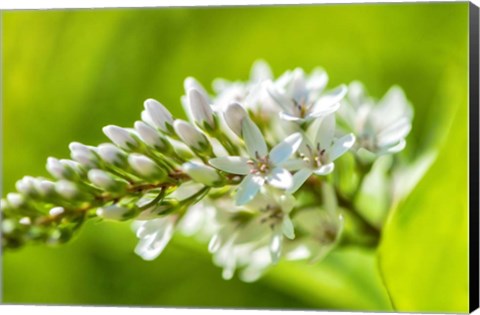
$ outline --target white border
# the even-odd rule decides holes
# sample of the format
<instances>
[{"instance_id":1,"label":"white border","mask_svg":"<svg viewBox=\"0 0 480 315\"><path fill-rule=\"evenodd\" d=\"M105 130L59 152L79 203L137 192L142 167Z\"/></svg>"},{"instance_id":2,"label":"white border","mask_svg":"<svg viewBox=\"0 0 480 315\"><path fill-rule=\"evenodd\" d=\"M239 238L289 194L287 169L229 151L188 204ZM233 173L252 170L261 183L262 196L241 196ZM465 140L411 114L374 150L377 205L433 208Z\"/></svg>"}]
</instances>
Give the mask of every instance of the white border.
<instances>
[{"instance_id":1,"label":"white border","mask_svg":"<svg viewBox=\"0 0 480 315\"><path fill-rule=\"evenodd\" d=\"M327 1L301 0L228 0L115 0L20 0L0 0L0 10L47 9L78 8L106 8L149 7L167 7L171 6L180 7L205 6L229 6L290 4L355 3L376 3L429 2L427 1L405 0L401 1L395 0L385 0L381 1L369 0L333 0ZM175 315L187 314L206 315L238 315L242 314L257 315L303 315L310 314L329 315L333 313L351 315L361 314L386 315L391 313L345 312L311 311L256 310L242 310L171 308L113 307L64 306L0 305L0 315L19 314L62 315L83 315L87 313L91 315L101 314L130 315L156 315L160 314ZM480 0L472 0L476 5L480 7ZM480 315L480 308L471 314ZM448 0L437 0L434 2L452 2ZM421 313L409 313L414 315Z\"/></svg>"}]
</instances>

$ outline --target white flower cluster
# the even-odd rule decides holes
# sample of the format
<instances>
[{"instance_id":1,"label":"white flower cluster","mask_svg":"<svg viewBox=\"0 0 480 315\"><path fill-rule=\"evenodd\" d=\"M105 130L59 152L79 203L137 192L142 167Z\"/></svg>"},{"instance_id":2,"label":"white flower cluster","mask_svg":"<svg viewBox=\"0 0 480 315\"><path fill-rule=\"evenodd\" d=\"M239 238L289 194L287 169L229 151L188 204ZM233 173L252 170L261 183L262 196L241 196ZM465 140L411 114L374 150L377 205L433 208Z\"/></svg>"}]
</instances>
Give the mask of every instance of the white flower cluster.
<instances>
[{"instance_id":1,"label":"white flower cluster","mask_svg":"<svg viewBox=\"0 0 480 315\"><path fill-rule=\"evenodd\" d=\"M188 78L184 82L185 94L181 99L189 121L174 118L162 104L152 99L145 101L145 109L133 128L106 126L104 132L112 142L93 147L75 143L70 144L72 161L49 158L47 168L57 182L39 178L26 177L17 183L18 193L10 193L2 203L2 210L8 214L13 209L28 209L32 204L28 200L43 200L49 208L47 223L58 217L66 218L95 207L96 216L114 220L136 218L133 226L140 242L134 251L145 260L153 260L161 253L176 231L208 240L214 263L223 268L223 278L230 279L237 269L243 281L254 281L281 259L292 260L304 259L315 261L323 257L339 242L343 226L343 217L337 204L338 188L333 175L336 160L349 152L363 163L371 163L377 156L399 152L405 147L405 139L411 128L412 110L401 89L394 86L379 103L367 97L360 82L328 88L328 74L319 67L307 75L300 67L275 78L266 62L258 61L253 66L248 82L232 82L222 79L214 80L212 96L196 79ZM46 219L23 214L19 219L19 227L43 223ZM7 237L16 233L10 221L2 230Z\"/></svg>"}]
</instances>

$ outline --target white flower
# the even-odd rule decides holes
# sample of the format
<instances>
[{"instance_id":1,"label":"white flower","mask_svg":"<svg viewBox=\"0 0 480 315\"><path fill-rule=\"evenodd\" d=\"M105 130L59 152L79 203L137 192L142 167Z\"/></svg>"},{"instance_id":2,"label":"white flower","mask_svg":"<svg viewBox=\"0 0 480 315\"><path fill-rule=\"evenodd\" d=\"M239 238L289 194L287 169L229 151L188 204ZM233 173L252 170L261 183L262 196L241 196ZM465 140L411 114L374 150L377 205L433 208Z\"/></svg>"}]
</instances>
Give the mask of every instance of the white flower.
<instances>
[{"instance_id":1,"label":"white flower","mask_svg":"<svg viewBox=\"0 0 480 315\"><path fill-rule=\"evenodd\" d=\"M195 162L191 162L183 163L182 167L183 171L188 175L194 180L200 183L204 184L208 186L213 186L217 185L221 182L222 178L215 169L206 165Z\"/></svg>"},{"instance_id":2,"label":"white flower","mask_svg":"<svg viewBox=\"0 0 480 315\"><path fill-rule=\"evenodd\" d=\"M394 85L378 103L367 97L362 84L358 82L352 82L349 87L349 94L341 109L338 113L339 117L349 130L356 134L357 138L357 148L377 155L392 154L403 150L406 144L405 138L409 133L411 129L411 122L413 115L413 110L402 89Z\"/></svg>"},{"instance_id":3,"label":"white flower","mask_svg":"<svg viewBox=\"0 0 480 315\"><path fill-rule=\"evenodd\" d=\"M302 232L304 236L296 242L291 244L290 248L288 248L285 255L287 260L296 260L308 258L312 262L317 262L329 253L337 244L340 238L341 233L343 229L344 221L342 215L334 211L321 210L316 208L302 210L295 216L293 220L295 224Z\"/></svg>"},{"instance_id":4,"label":"white flower","mask_svg":"<svg viewBox=\"0 0 480 315\"><path fill-rule=\"evenodd\" d=\"M269 65L265 61L259 60L253 64L250 74L250 78L247 82L237 81L232 82L224 79L216 79L213 83L213 87L217 95L214 102L214 106L215 110L220 111L233 102L237 102L241 103L248 108L256 112L266 111L270 113L270 103L268 99L268 95L264 87L264 83L268 80L274 79Z\"/></svg>"},{"instance_id":5,"label":"white flower","mask_svg":"<svg viewBox=\"0 0 480 315\"><path fill-rule=\"evenodd\" d=\"M293 183L291 174L280 165L285 162L292 154L296 152L303 138L300 133L293 134L277 145L269 152L263 136L258 128L248 117L242 120L242 134L250 159L239 156L231 156L214 158L209 161L211 165L221 170L231 174L246 175L240 184L236 196L236 205L244 205L254 198L262 186L266 183L274 187L282 189L289 189Z\"/></svg>"},{"instance_id":6,"label":"white flower","mask_svg":"<svg viewBox=\"0 0 480 315\"><path fill-rule=\"evenodd\" d=\"M232 210L233 205L223 204L217 204L216 220L219 230L213 236L209 244L209 249L214 255L214 262L223 268L223 274L224 279L230 279L237 268L244 268L239 276L245 281L254 281L270 266L278 261L282 253L283 242L284 238L295 239L294 228L289 215L294 206L295 200L291 195L281 194L273 190L266 190L263 195L259 195L245 207ZM239 211L243 211L244 215L239 215Z\"/></svg>"},{"instance_id":7,"label":"white flower","mask_svg":"<svg viewBox=\"0 0 480 315\"><path fill-rule=\"evenodd\" d=\"M313 119L333 113L339 108L340 102L347 92L346 86L342 85L330 92L326 93L322 93L325 86L328 81L328 76L323 70L317 69L307 78L302 69L298 68L291 73L287 73L281 81L286 81L283 87L279 86L281 84L268 84L267 90L271 97L283 111L279 113L282 119L299 123L308 122Z\"/></svg>"},{"instance_id":8,"label":"white flower","mask_svg":"<svg viewBox=\"0 0 480 315\"><path fill-rule=\"evenodd\" d=\"M161 218L145 221L134 221L134 228L136 231L136 236L140 239L138 244L135 249L135 253L145 260L152 260L158 257L164 249L172 237L174 232L175 225L178 219L178 215L168 215Z\"/></svg>"},{"instance_id":9,"label":"white flower","mask_svg":"<svg viewBox=\"0 0 480 315\"><path fill-rule=\"evenodd\" d=\"M299 149L301 159L296 159L288 161L285 165L288 169L294 170L298 170L293 177L293 184L287 192L293 193L300 188L303 184L312 174L321 175L326 175L332 172L334 168L334 161L349 150L355 142L355 138L353 134L349 134L337 139L334 138L335 128L335 115L329 115L321 121L316 133L315 139L313 145L306 136ZM316 128L313 124L311 130Z\"/></svg>"},{"instance_id":10,"label":"white flower","mask_svg":"<svg viewBox=\"0 0 480 315\"><path fill-rule=\"evenodd\" d=\"M288 214L294 209L295 201L294 197L288 194L282 194L270 191L257 196L248 207L261 212L257 219L250 222L245 228L243 233L248 239L253 237L260 239L262 234L267 234L269 238L268 246L273 263L276 263L279 259L282 251L283 237L290 239L295 239L294 226ZM236 241L241 243L241 237Z\"/></svg>"}]
</instances>

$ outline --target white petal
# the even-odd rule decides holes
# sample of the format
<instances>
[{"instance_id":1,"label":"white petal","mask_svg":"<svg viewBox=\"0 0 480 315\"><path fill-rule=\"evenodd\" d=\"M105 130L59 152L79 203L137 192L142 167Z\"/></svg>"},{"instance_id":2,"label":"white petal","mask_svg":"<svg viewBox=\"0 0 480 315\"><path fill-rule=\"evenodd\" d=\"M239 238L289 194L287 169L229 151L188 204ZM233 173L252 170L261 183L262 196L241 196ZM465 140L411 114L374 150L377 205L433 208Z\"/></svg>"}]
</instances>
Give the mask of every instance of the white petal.
<instances>
[{"instance_id":1,"label":"white petal","mask_svg":"<svg viewBox=\"0 0 480 315\"><path fill-rule=\"evenodd\" d=\"M257 156L264 157L268 154L268 150L263 136L260 130L256 124L249 118L245 118L242 122L242 136L245 142L246 147L249 154L252 158L256 158Z\"/></svg>"},{"instance_id":2,"label":"white petal","mask_svg":"<svg viewBox=\"0 0 480 315\"><path fill-rule=\"evenodd\" d=\"M248 174L242 181L239 185L236 193L235 200L236 205L239 206L243 205L249 202L256 196L264 182L264 180L262 177L251 174Z\"/></svg>"},{"instance_id":3,"label":"white petal","mask_svg":"<svg viewBox=\"0 0 480 315\"><path fill-rule=\"evenodd\" d=\"M247 163L248 159L243 157L235 156L229 156L225 157L221 157L210 159L209 162L212 166L228 173L234 174L245 175L249 174L251 167Z\"/></svg>"},{"instance_id":4,"label":"white petal","mask_svg":"<svg viewBox=\"0 0 480 315\"><path fill-rule=\"evenodd\" d=\"M287 161L280 164L281 167L286 169L290 171L294 171L305 168L308 166L306 162L302 159L292 159Z\"/></svg>"},{"instance_id":5,"label":"white petal","mask_svg":"<svg viewBox=\"0 0 480 315\"><path fill-rule=\"evenodd\" d=\"M209 103L211 103L211 101L206 90L205 89L202 84L199 83L195 78L191 77L187 77L184 81L184 87L185 91L187 91L191 89L195 89L200 92L207 101Z\"/></svg>"},{"instance_id":6,"label":"white petal","mask_svg":"<svg viewBox=\"0 0 480 315\"><path fill-rule=\"evenodd\" d=\"M399 120L383 130L377 135L377 145L381 147L390 145L398 142L406 137L411 130L411 126L410 119L406 117L404 117Z\"/></svg>"},{"instance_id":7,"label":"white petal","mask_svg":"<svg viewBox=\"0 0 480 315\"><path fill-rule=\"evenodd\" d=\"M273 76L271 69L268 63L263 60L256 60L252 66L250 74L251 81L254 82L258 83L272 78Z\"/></svg>"},{"instance_id":8,"label":"white petal","mask_svg":"<svg viewBox=\"0 0 480 315\"><path fill-rule=\"evenodd\" d=\"M102 128L103 131L106 136L113 142L118 146L124 149L129 149L138 145L137 141L127 129L123 128L113 125L109 125Z\"/></svg>"},{"instance_id":9,"label":"white petal","mask_svg":"<svg viewBox=\"0 0 480 315\"><path fill-rule=\"evenodd\" d=\"M236 103L230 103L232 104L228 105L225 111L224 116L225 121L230 129L238 136L240 137L241 136L242 128L242 122L246 116L248 118L248 114L244 108L240 104Z\"/></svg>"},{"instance_id":10,"label":"white petal","mask_svg":"<svg viewBox=\"0 0 480 315\"><path fill-rule=\"evenodd\" d=\"M282 242L283 237L282 236L281 231L274 233L270 242L270 243L269 247L272 260L273 263L277 263L279 259L281 254Z\"/></svg>"},{"instance_id":11,"label":"white petal","mask_svg":"<svg viewBox=\"0 0 480 315\"><path fill-rule=\"evenodd\" d=\"M209 145L207 138L198 130L194 126L187 122L179 119L174 121L173 127L176 133L186 145L196 150L202 151L204 147Z\"/></svg>"},{"instance_id":12,"label":"white petal","mask_svg":"<svg viewBox=\"0 0 480 315\"><path fill-rule=\"evenodd\" d=\"M288 112L283 112L283 111L279 113L279 117L284 120L286 121L301 122L305 121L305 118L301 118L297 116L286 113Z\"/></svg>"},{"instance_id":13,"label":"white petal","mask_svg":"<svg viewBox=\"0 0 480 315\"><path fill-rule=\"evenodd\" d=\"M298 132L291 135L275 146L271 151L269 155L270 160L273 164L277 165L287 161L289 157L297 151L302 141L302 135Z\"/></svg>"},{"instance_id":14,"label":"white petal","mask_svg":"<svg viewBox=\"0 0 480 315\"><path fill-rule=\"evenodd\" d=\"M208 102L207 98L199 91L193 88L188 90L187 94L189 99L190 109L193 117L198 124L203 127L203 123L207 123L211 129L215 127L214 117L212 109Z\"/></svg>"},{"instance_id":15,"label":"white petal","mask_svg":"<svg viewBox=\"0 0 480 315\"><path fill-rule=\"evenodd\" d=\"M295 239L294 226L291 219L287 216L286 215L283 219L282 224L282 231L285 236L290 239Z\"/></svg>"},{"instance_id":16,"label":"white petal","mask_svg":"<svg viewBox=\"0 0 480 315\"><path fill-rule=\"evenodd\" d=\"M215 169L206 165L195 162L187 162L182 165L182 168L186 174L190 176L194 180L200 183L210 186L214 185L222 179Z\"/></svg>"},{"instance_id":17,"label":"white petal","mask_svg":"<svg viewBox=\"0 0 480 315\"><path fill-rule=\"evenodd\" d=\"M377 155L383 155L397 153L401 151L405 148L406 144L406 141L402 139L402 140L399 141L398 144L384 148L377 153Z\"/></svg>"},{"instance_id":18,"label":"white petal","mask_svg":"<svg viewBox=\"0 0 480 315\"><path fill-rule=\"evenodd\" d=\"M344 84L331 91L322 95L320 99L316 102L315 107L315 112L320 111L322 111L322 108L328 108L332 106L333 105L337 104L343 99L347 92L347 88Z\"/></svg>"},{"instance_id":19,"label":"white petal","mask_svg":"<svg viewBox=\"0 0 480 315\"><path fill-rule=\"evenodd\" d=\"M331 173L334 169L334 163L329 163L329 164L321 166L321 167L313 171L314 174L319 175L326 175Z\"/></svg>"},{"instance_id":20,"label":"white petal","mask_svg":"<svg viewBox=\"0 0 480 315\"><path fill-rule=\"evenodd\" d=\"M159 102L153 99L147 99L144 103L145 110L146 110L145 114L143 118L145 118L145 122L154 124L154 126L160 129L165 132L168 132L168 125L171 125L173 122L173 118L170 112Z\"/></svg>"},{"instance_id":21,"label":"white petal","mask_svg":"<svg viewBox=\"0 0 480 315\"><path fill-rule=\"evenodd\" d=\"M293 176L293 183L291 187L287 190L287 192L292 194L296 192L312 174L312 170L308 168L303 168L296 172Z\"/></svg>"},{"instance_id":22,"label":"white petal","mask_svg":"<svg viewBox=\"0 0 480 315\"><path fill-rule=\"evenodd\" d=\"M315 145L319 144L322 149L330 147L332 144L333 138L334 136L336 123L335 122L335 116L336 115L332 114L323 118L320 123L315 139Z\"/></svg>"},{"instance_id":23,"label":"white petal","mask_svg":"<svg viewBox=\"0 0 480 315\"><path fill-rule=\"evenodd\" d=\"M327 104L318 105L318 102L314 104L314 108L313 109L308 115L308 117L313 118L317 118L331 114L339 110L340 106L341 103L335 103L327 105Z\"/></svg>"},{"instance_id":24,"label":"white petal","mask_svg":"<svg viewBox=\"0 0 480 315\"><path fill-rule=\"evenodd\" d=\"M293 184L293 179L291 173L286 170L282 168L278 167L272 170L266 177L266 182L267 180L268 184L274 187L282 189L289 189Z\"/></svg>"},{"instance_id":25,"label":"white petal","mask_svg":"<svg viewBox=\"0 0 480 315\"><path fill-rule=\"evenodd\" d=\"M348 134L339 139L335 141L333 145L329 150L329 157L331 161L333 161L342 155L346 152L352 147L355 142L355 136L352 134Z\"/></svg>"},{"instance_id":26,"label":"white petal","mask_svg":"<svg viewBox=\"0 0 480 315\"><path fill-rule=\"evenodd\" d=\"M141 239L139 243L135 249L135 253L142 257L145 260L152 260L159 256L169 242L173 235L174 229L174 225L175 221L170 218L165 218L156 220L165 220L165 224L160 224L156 232L145 237Z\"/></svg>"},{"instance_id":27,"label":"white petal","mask_svg":"<svg viewBox=\"0 0 480 315\"><path fill-rule=\"evenodd\" d=\"M328 79L328 74L326 73L324 69L317 67L312 72L309 77L306 85L307 89L312 90L316 93L320 92L324 89L327 84L329 77Z\"/></svg>"},{"instance_id":28,"label":"white petal","mask_svg":"<svg viewBox=\"0 0 480 315\"><path fill-rule=\"evenodd\" d=\"M375 109L375 118L381 122L381 126L387 126L391 124L395 121L404 116L411 118L413 114L411 106L405 95L405 94L401 88L397 86L392 86L387 92L383 98L379 102Z\"/></svg>"},{"instance_id":29,"label":"white petal","mask_svg":"<svg viewBox=\"0 0 480 315\"><path fill-rule=\"evenodd\" d=\"M268 84L266 88L268 93L275 103L281 107L284 111L289 112L291 111L294 106L293 102L289 99L283 94L279 92L277 88L272 84Z\"/></svg>"}]
</instances>

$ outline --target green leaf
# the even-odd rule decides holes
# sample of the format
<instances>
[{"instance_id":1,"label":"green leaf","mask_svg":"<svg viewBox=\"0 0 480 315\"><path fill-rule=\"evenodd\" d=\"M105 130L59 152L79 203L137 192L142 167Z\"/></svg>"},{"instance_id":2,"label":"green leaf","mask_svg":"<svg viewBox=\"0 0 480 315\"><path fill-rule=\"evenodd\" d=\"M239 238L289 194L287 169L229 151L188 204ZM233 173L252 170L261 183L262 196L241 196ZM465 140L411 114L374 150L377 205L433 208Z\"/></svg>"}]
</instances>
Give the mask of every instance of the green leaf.
<instances>
[{"instance_id":1,"label":"green leaf","mask_svg":"<svg viewBox=\"0 0 480 315\"><path fill-rule=\"evenodd\" d=\"M468 312L468 149L468 121L466 95L466 82L462 78L456 81L452 78L453 85L457 90L457 98L446 97L450 102L450 108L457 108L447 137L437 159L410 195L396 207L387 220L379 252L381 270L395 308L400 311L419 312ZM449 124L443 126L448 129Z\"/></svg>"},{"instance_id":2,"label":"green leaf","mask_svg":"<svg viewBox=\"0 0 480 315\"><path fill-rule=\"evenodd\" d=\"M325 309L384 311L393 310L386 290L383 285L377 266L375 251L364 249L350 247L334 250L324 260L317 264L309 264L302 262L288 262L281 263L266 274L265 279L271 286L303 301L308 305Z\"/></svg>"}]
</instances>

